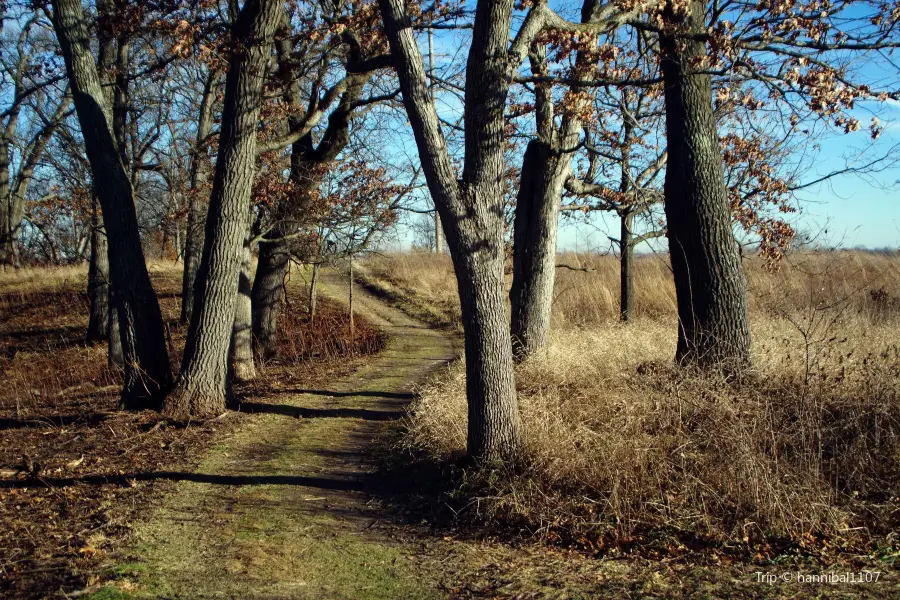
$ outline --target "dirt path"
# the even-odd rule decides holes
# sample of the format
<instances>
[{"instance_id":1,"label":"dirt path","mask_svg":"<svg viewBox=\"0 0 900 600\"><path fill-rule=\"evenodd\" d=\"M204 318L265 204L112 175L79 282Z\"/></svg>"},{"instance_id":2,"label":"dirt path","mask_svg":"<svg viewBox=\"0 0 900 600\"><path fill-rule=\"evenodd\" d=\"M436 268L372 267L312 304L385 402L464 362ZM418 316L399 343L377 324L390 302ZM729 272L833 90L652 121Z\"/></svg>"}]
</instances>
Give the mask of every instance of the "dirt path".
<instances>
[{"instance_id":1,"label":"dirt path","mask_svg":"<svg viewBox=\"0 0 900 600\"><path fill-rule=\"evenodd\" d=\"M390 335L386 348L360 370L323 390L300 390L267 401L244 404L245 409L263 414L211 451L190 481L181 481L146 524L136 526L136 562L120 565L118 589L130 596L198 598L422 598L446 596L417 575L410 559L416 551L393 539L380 514L378 503L372 493L375 471L371 453L378 436L387 432L410 400L415 385L455 356L452 336L430 329L360 290L355 291L355 308ZM325 280L323 292L340 299L347 294L337 279Z\"/></svg>"}]
</instances>

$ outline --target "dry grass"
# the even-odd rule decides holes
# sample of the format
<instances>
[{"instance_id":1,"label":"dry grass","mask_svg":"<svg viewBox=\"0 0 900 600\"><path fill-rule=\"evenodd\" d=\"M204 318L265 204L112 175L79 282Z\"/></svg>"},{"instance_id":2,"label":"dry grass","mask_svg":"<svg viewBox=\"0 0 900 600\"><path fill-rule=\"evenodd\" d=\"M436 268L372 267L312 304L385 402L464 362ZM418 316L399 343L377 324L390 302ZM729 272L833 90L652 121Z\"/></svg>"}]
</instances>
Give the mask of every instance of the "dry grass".
<instances>
[{"instance_id":1,"label":"dry grass","mask_svg":"<svg viewBox=\"0 0 900 600\"><path fill-rule=\"evenodd\" d=\"M361 268L356 270L356 278L372 292L398 306L410 315L437 326L461 327L456 281L450 255L442 254L437 256L427 252L414 252L405 254L374 255L366 259Z\"/></svg>"},{"instance_id":2,"label":"dry grass","mask_svg":"<svg viewBox=\"0 0 900 600\"><path fill-rule=\"evenodd\" d=\"M745 261L750 291L751 310L756 314L782 314L786 311L805 311L814 305L850 299L853 309L880 313L884 307L896 309L900 298L900 255L850 251L838 252L823 251L790 254L777 272L770 272L761 260L752 258ZM365 260L360 274L363 281L417 314L444 323L459 323L459 305L452 263L448 255L436 256L428 251L397 254L375 255ZM619 262L615 256L567 253L558 256L558 263L588 271L558 270L554 299L554 328L612 323L618 320L619 298ZM636 256L634 269L635 289L635 312L638 317L669 321L676 313L675 295L667 257L653 254ZM868 302L867 292L880 290L887 292L881 304Z\"/></svg>"},{"instance_id":3,"label":"dry grass","mask_svg":"<svg viewBox=\"0 0 900 600\"><path fill-rule=\"evenodd\" d=\"M821 556L844 543L857 549L892 546L900 491L900 257L852 252L794 255L779 273L768 273L757 261L749 261L756 374L737 384L676 370L671 363L675 346L673 290L660 257L643 257L638 261L637 298L640 318L627 326L616 323L618 286L615 259L566 256L561 261L595 269L590 272L560 272L551 349L518 367L517 382L526 435L525 466L516 473L471 473L456 494L469 513L490 523L512 524L536 534L599 549L636 543L665 533L674 552L690 540L766 554L789 543ZM459 365L423 389L409 422L405 447L437 461L453 460L465 451L465 374ZM414 281L440 281L445 273L416 273L414 264L426 269L429 262L410 256L392 274Z\"/></svg>"}]
</instances>

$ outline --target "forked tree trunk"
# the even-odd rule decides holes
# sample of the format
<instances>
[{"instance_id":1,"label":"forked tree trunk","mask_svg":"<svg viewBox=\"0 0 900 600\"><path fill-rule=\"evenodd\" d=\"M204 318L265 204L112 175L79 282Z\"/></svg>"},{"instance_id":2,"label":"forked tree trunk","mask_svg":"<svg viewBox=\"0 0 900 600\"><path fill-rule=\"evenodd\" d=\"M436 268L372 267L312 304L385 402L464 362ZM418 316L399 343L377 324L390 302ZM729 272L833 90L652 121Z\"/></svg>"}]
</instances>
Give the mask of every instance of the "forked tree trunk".
<instances>
[{"instance_id":1,"label":"forked tree trunk","mask_svg":"<svg viewBox=\"0 0 900 600\"><path fill-rule=\"evenodd\" d=\"M627 322L634 319L634 280L633 267L634 251L633 230L634 212L626 209L620 216L621 226L620 239L619 243L620 247L620 321Z\"/></svg>"},{"instance_id":2,"label":"forked tree trunk","mask_svg":"<svg viewBox=\"0 0 900 600\"><path fill-rule=\"evenodd\" d=\"M380 6L405 105L431 194L440 215L455 268L464 326L468 413L468 454L474 459L488 462L517 460L521 447L521 424L517 402L503 278L505 256L503 238L504 112L510 77L506 48L512 13L512 0L480 0L477 5L471 45L467 64L465 98L465 163L460 184L450 161L433 102L427 86L423 60L402 0L381 0Z\"/></svg>"},{"instance_id":3,"label":"forked tree trunk","mask_svg":"<svg viewBox=\"0 0 900 600\"><path fill-rule=\"evenodd\" d=\"M252 292L252 328L255 353L262 358L271 358L277 354L278 338L278 323L281 307L285 280L289 274L291 253L296 244L290 237L308 222L306 193L318 184L308 179L314 174L310 169L309 158L315 151L311 132L295 141L291 147L289 180L296 190L292 197L281 199L274 208L272 218L275 222L259 245L259 254ZM302 103L301 81L298 75L296 62L291 59L292 48L291 41L287 38L277 41L276 47L281 75L286 81L282 100L288 107ZM295 115L290 115L287 120L289 132L304 126L304 120ZM285 24L290 23L290 14L284 11L282 18Z\"/></svg>"},{"instance_id":4,"label":"forked tree trunk","mask_svg":"<svg viewBox=\"0 0 900 600\"><path fill-rule=\"evenodd\" d=\"M312 206L310 198L319 187L326 171L350 140L350 124L356 103L360 98L366 84L372 76L371 71L361 72L351 71L347 78L347 86L337 106L329 116L328 125L316 147L311 133L292 144L290 178L296 190L295 195L282 201L274 212L275 225L260 245L260 253L253 291L253 323L254 341L257 354L264 357L271 357L277 353L278 335L277 325L282 305L283 285L290 268L290 256L297 245L294 236L315 221L316 215L310 213ZM293 84L287 86L283 99L288 106L302 101L299 76L292 64L290 44L282 40L277 48L284 72ZM347 61L350 66L361 59L360 49L351 43ZM288 117L289 132L294 132L305 126L304 120L296 117Z\"/></svg>"},{"instance_id":5,"label":"forked tree trunk","mask_svg":"<svg viewBox=\"0 0 900 600\"><path fill-rule=\"evenodd\" d=\"M70 104L67 89L55 111L39 130L26 141L20 141L16 152L19 169L11 179L11 146L16 138L17 121L22 105L22 96L13 98L13 106L7 111L6 126L0 133L0 215L0 265L20 267L19 239L25 214L28 191L36 170L50 140L64 119ZM22 93L21 80L17 79L14 83L14 95ZM17 76L23 75L19 69Z\"/></svg>"},{"instance_id":6,"label":"forked tree trunk","mask_svg":"<svg viewBox=\"0 0 900 600\"><path fill-rule=\"evenodd\" d=\"M86 341L91 344L108 338L109 331L109 270L106 234L102 227L102 219L96 196L92 203L89 268L88 273L88 292L90 304L89 322L86 335Z\"/></svg>"},{"instance_id":7,"label":"forked tree trunk","mask_svg":"<svg viewBox=\"0 0 900 600\"><path fill-rule=\"evenodd\" d=\"M240 272L231 341L231 367L235 381L248 381L257 377L254 362L251 325L252 316L251 301L252 255L249 240L244 243Z\"/></svg>"},{"instance_id":8,"label":"forked tree trunk","mask_svg":"<svg viewBox=\"0 0 900 600\"><path fill-rule=\"evenodd\" d=\"M681 363L733 372L747 368L751 361L745 274L740 261L739 250L731 228L727 193L713 110L710 76L697 71L707 68L705 41L661 35L662 71L664 79L668 156L665 181L665 204L671 260L676 290L679 324L676 360ZM671 5L666 6L666 18L685 33L704 32L704 2L692 0L687 18L674 15Z\"/></svg>"},{"instance_id":9,"label":"forked tree trunk","mask_svg":"<svg viewBox=\"0 0 900 600\"><path fill-rule=\"evenodd\" d=\"M159 398L171 387L171 376L160 308L149 278L142 250L131 184L118 152L112 130L112 115L102 89L94 58L80 0L53 0L54 25L65 62L97 194L101 203L104 225L112 252L109 253L111 284L115 290L123 344L125 379L122 395L123 405L132 408L159 408Z\"/></svg>"},{"instance_id":10,"label":"forked tree trunk","mask_svg":"<svg viewBox=\"0 0 900 600\"><path fill-rule=\"evenodd\" d=\"M266 68L272 41L283 7L274 0L248 0L241 9L233 27L234 50L226 79L224 104L213 188L206 222L204 247L195 285L195 300L180 374L173 389L164 402L164 413L179 419L212 416L223 412L229 392L229 351L242 258L242 247L249 233L248 214L252 182L255 174L256 134Z\"/></svg>"},{"instance_id":11,"label":"forked tree trunk","mask_svg":"<svg viewBox=\"0 0 900 600\"><path fill-rule=\"evenodd\" d=\"M211 133L213 108L215 103L215 84L219 74L212 70L207 76L201 101L197 132L190 164L190 189L188 199L188 217L184 248L184 268L182 282L182 299L180 319L182 323L189 323L194 303L194 286L203 248L204 226L206 215L206 203L203 199L209 166L206 154L207 139Z\"/></svg>"},{"instance_id":12,"label":"forked tree trunk","mask_svg":"<svg viewBox=\"0 0 900 600\"><path fill-rule=\"evenodd\" d=\"M514 356L518 361L545 348L548 342L555 281L558 220L559 208L566 179L570 176L573 150L577 145L582 124L574 110L565 115L559 128L555 125L552 90L547 84L537 84L536 89L536 114L538 138L529 143L523 160L522 177L516 205L514 232L513 280L510 292L511 314L510 330ZM531 52L532 72L536 75L547 75L546 50L541 44ZM598 0L585 0L581 13L581 21L586 24L594 19L599 5ZM582 51L576 54L576 65L583 65L588 58Z\"/></svg>"}]
</instances>

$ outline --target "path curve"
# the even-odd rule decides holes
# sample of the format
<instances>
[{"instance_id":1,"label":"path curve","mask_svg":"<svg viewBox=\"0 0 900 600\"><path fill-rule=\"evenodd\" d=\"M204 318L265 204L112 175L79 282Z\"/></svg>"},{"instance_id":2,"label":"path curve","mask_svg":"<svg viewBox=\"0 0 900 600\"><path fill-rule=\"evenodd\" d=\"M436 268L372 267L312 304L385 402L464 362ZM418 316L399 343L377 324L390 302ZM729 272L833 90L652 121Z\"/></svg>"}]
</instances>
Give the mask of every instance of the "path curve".
<instances>
[{"instance_id":1,"label":"path curve","mask_svg":"<svg viewBox=\"0 0 900 600\"><path fill-rule=\"evenodd\" d=\"M298 390L296 394L279 396L278 404L253 403L259 415L210 452L196 471L204 477L179 482L147 522L136 527L135 561L118 568L134 582L136 596L176 598L429 598L446 596L432 583L417 576L411 549L391 536L391 529L382 525L383 514L372 490L376 473L373 452L376 439L394 425L411 399L414 386L455 357L454 335L429 328L357 287L354 291L354 309L389 335L386 347L363 367L324 390ZM346 282L332 276L324 279L322 293L340 300L346 298Z\"/></svg>"}]
</instances>

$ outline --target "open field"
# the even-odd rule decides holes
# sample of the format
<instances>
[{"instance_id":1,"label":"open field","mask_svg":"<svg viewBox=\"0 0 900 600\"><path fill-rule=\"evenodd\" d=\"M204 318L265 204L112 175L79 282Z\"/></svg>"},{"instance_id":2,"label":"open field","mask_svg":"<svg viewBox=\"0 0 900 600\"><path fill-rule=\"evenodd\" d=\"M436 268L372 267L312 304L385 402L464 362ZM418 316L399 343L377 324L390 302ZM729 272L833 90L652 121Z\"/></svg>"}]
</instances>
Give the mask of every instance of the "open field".
<instances>
[{"instance_id":1,"label":"open field","mask_svg":"<svg viewBox=\"0 0 900 600\"><path fill-rule=\"evenodd\" d=\"M599 555L637 553L661 558L705 554L704 560L773 560L790 555L798 560L893 565L898 557L900 477L900 256L855 252L792 254L778 272L768 272L757 260L748 260L755 371L738 383L676 370L672 364L676 342L674 289L663 257L643 256L636 263L636 320L626 326L617 322L618 274L615 257L561 256L558 262L589 271L558 270L551 349L517 368L517 386L525 425L526 457L517 472L466 473L449 495L461 521L487 525L585 549ZM414 254L371 258L365 265L365 279L373 288L394 294L400 304L421 315L434 314L438 322L456 322L455 285L448 258ZM424 389L415 406L402 446L425 462L451 463L465 452L465 377L459 365Z\"/></svg>"}]
</instances>

